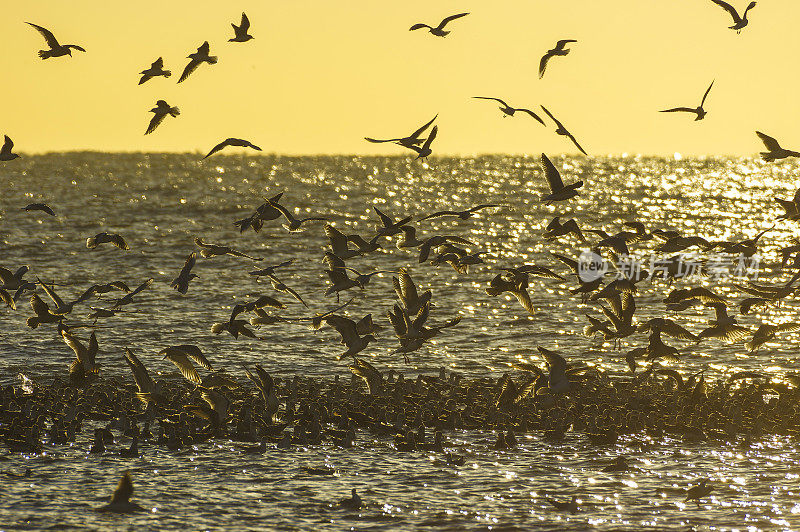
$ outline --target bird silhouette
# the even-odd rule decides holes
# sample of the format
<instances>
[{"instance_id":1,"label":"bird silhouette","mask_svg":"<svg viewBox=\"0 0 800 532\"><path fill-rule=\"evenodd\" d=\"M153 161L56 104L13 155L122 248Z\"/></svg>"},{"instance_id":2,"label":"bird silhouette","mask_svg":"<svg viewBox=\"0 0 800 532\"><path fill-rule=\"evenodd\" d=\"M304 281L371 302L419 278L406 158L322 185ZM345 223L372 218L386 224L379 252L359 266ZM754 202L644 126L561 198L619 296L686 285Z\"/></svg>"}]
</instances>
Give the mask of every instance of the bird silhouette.
<instances>
[{"instance_id":1,"label":"bird silhouette","mask_svg":"<svg viewBox=\"0 0 800 532\"><path fill-rule=\"evenodd\" d=\"M553 164L543 152L541 158L542 167L551 192L541 198L548 206L556 201L562 201L567 200L578 195L577 189L583 185L583 181L578 181L569 185L565 186L563 182L560 174Z\"/></svg>"},{"instance_id":2,"label":"bird silhouette","mask_svg":"<svg viewBox=\"0 0 800 532\"><path fill-rule=\"evenodd\" d=\"M555 132L560 135L568 137L577 148L585 155L587 155L586 151L582 148L575 138L563 125L560 121L556 119L552 113L551 113L542 105L541 107L549 117L553 120L557 127Z\"/></svg>"},{"instance_id":3,"label":"bird silhouette","mask_svg":"<svg viewBox=\"0 0 800 532\"><path fill-rule=\"evenodd\" d=\"M168 114L173 117L177 117L180 113L179 107L172 107L164 100L158 100L155 107L150 110L154 115L151 120L145 133L145 135L152 133L161 123Z\"/></svg>"},{"instance_id":4,"label":"bird silhouette","mask_svg":"<svg viewBox=\"0 0 800 532\"><path fill-rule=\"evenodd\" d=\"M4 135L4 143L0 149L0 161L10 161L16 159L20 155L12 153L12 151L14 144L8 135Z\"/></svg>"},{"instance_id":5,"label":"bird silhouette","mask_svg":"<svg viewBox=\"0 0 800 532\"><path fill-rule=\"evenodd\" d=\"M726 10L731 16L733 20L733 25L728 28L735 30L737 33L741 33L741 30L748 25L747 12L757 5L755 1L751 1L746 8L741 16L740 16L735 8L723 0L711 0L712 2Z\"/></svg>"},{"instance_id":6,"label":"bird silhouette","mask_svg":"<svg viewBox=\"0 0 800 532\"><path fill-rule=\"evenodd\" d=\"M50 48L47 50L40 50L38 53L39 57L44 60L53 57L58 57L66 55L72 56L71 49L75 49L83 52L87 51L80 46L72 44L62 45L56 39L52 32L41 26L29 22L25 22L35 28L44 38L47 44Z\"/></svg>"},{"instance_id":7,"label":"bird silhouette","mask_svg":"<svg viewBox=\"0 0 800 532\"><path fill-rule=\"evenodd\" d=\"M160 57L152 63L150 67L140 72L142 75L138 84L139 86L154 77L162 76L166 78L171 76L171 71L163 69L163 59L164 58Z\"/></svg>"},{"instance_id":8,"label":"bird silhouette","mask_svg":"<svg viewBox=\"0 0 800 532\"><path fill-rule=\"evenodd\" d=\"M761 157L767 162L771 162L780 159L791 157L800 157L800 152L782 148L776 139L756 130L756 133L762 141L768 151L766 152L760 152Z\"/></svg>"},{"instance_id":9,"label":"bird silhouette","mask_svg":"<svg viewBox=\"0 0 800 532\"><path fill-rule=\"evenodd\" d=\"M179 84L184 81L198 68L201 63L205 62L211 64L217 63L218 59L216 56L210 56L210 47L208 41L205 41L197 50L197 52L191 54L186 58L192 59L186 66L181 76L178 81Z\"/></svg>"},{"instance_id":10,"label":"bird silhouette","mask_svg":"<svg viewBox=\"0 0 800 532\"><path fill-rule=\"evenodd\" d=\"M21 208L28 212L35 211L39 211L43 212L52 216L56 216L54 211L47 204L43 203L33 203Z\"/></svg>"},{"instance_id":11,"label":"bird silhouette","mask_svg":"<svg viewBox=\"0 0 800 532\"><path fill-rule=\"evenodd\" d=\"M368 137L363 137L368 141L372 143L380 143L393 142L408 148L424 143L424 139L420 137L435 120L438 116L438 114L428 122L424 124L410 135L406 137L387 139L376 139Z\"/></svg>"},{"instance_id":12,"label":"bird silhouette","mask_svg":"<svg viewBox=\"0 0 800 532\"><path fill-rule=\"evenodd\" d=\"M431 145L436 136L438 132L438 126L433 126L433 127L429 135L420 148L415 145L408 146L404 146L411 149L417 153L416 159L424 159L432 154ZM400 144L399 142L396 144Z\"/></svg>"},{"instance_id":13,"label":"bird silhouette","mask_svg":"<svg viewBox=\"0 0 800 532\"><path fill-rule=\"evenodd\" d=\"M234 37L228 40L228 42L246 42L254 38L254 37L248 34L248 31L250 27L250 22L246 14L243 11L241 21L239 27L232 23L231 25L235 33Z\"/></svg>"},{"instance_id":14,"label":"bird silhouette","mask_svg":"<svg viewBox=\"0 0 800 532\"><path fill-rule=\"evenodd\" d=\"M498 101L501 105L500 109L502 112L504 117L507 116L512 116L518 111L523 112L529 115L535 119L543 125L546 123L534 112L529 109L523 108L514 108L501 99L500 98L479 96L475 96L472 98L479 99L484 99Z\"/></svg>"},{"instance_id":15,"label":"bird silhouette","mask_svg":"<svg viewBox=\"0 0 800 532\"><path fill-rule=\"evenodd\" d=\"M548 63L552 57L559 56L565 56L571 51L565 47L567 44L577 42L577 40L571 39L562 39L557 42L555 47L547 51L541 58L539 66L539 78L541 79L544 75Z\"/></svg>"},{"instance_id":16,"label":"bird silhouette","mask_svg":"<svg viewBox=\"0 0 800 532\"><path fill-rule=\"evenodd\" d=\"M261 148L244 139L232 138L227 138L212 148L211 151L202 159L205 159L217 152L228 146L248 147L254 149L258 151L262 151Z\"/></svg>"},{"instance_id":17,"label":"bird silhouette","mask_svg":"<svg viewBox=\"0 0 800 532\"><path fill-rule=\"evenodd\" d=\"M434 35L440 37L444 37L451 32L444 30L445 26L450 22L454 20L465 16L470 13L463 13L452 15L445 18L435 27L433 27L423 23L419 23L415 24L410 27L409 31L413 31L419 29L428 28L429 32Z\"/></svg>"},{"instance_id":18,"label":"bird silhouette","mask_svg":"<svg viewBox=\"0 0 800 532\"><path fill-rule=\"evenodd\" d=\"M685 107L679 107L663 110L659 112L686 112L695 113L696 115L695 121L701 120L705 117L707 113L703 107L705 101L714 83L713 81L705 92L703 97L699 106L695 108Z\"/></svg>"}]
</instances>

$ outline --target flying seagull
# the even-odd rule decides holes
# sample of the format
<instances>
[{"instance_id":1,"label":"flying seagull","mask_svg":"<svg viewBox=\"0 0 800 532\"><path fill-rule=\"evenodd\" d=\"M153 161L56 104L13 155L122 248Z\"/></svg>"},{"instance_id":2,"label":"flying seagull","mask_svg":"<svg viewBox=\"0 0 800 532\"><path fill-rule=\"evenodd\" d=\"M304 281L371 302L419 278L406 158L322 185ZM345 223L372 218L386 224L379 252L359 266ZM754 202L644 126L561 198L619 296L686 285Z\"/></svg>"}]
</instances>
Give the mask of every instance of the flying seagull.
<instances>
[{"instance_id":1,"label":"flying seagull","mask_svg":"<svg viewBox=\"0 0 800 532\"><path fill-rule=\"evenodd\" d=\"M800 157L800 152L782 148L776 139L756 130L756 133L764 144L768 151L766 152L760 152L760 154L765 161L769 162L790 157ZM5 146L3 150L5 152Z\"/></svg>"},{"instance_id":2,"label":"flying seagull","mask_svg":"<svg viewBox=\"0 0 800 532\"><path fill-rule=\"evenodd\" d=\"M661 112L689 112L697 114L695 121L701 120L705 117L707 113L703 107L705 101L715 81L712 81L705 93L701 101L700 105L696 108L682 107L678 107L660 111Z\"/></svg>"},{"instance_id":3,"label":"flying seagull","mask_svg":"<svg viewBox=\"0 0 800 532\"><path fill-rule=\"evenodd\" d=\"M210 64L215 64L219 59L215 56L210 56L210 47L208 41L206 41L198 48L196 53L193 53L188 56L191 60L185 68L178 82L179 83L183 82L191 73L195 71L202 62L206 62Z\"/></svg>"},{"instance_id":4,"label":"flying seagull","mask_svg":"<svg viewBox=\"0 0 800 532\"><path fill-rule=\"evenodd\" d=\"M254 38L254 37L248 34L248 31L250 26L250 22L248 18L243 11L240 25L238 26L232 23L231 25L235 33L234 38L229 39L228 42L245 42Z\"/></svg>"},{"instance_id":5,"label":"flying seagull","mask_svg":"<svg viewBox=\"0 0 800 532\"><path fill-rule=\"evenodd\" d=\"M35 28L44 38L50 49L46 50L41 50L37 53L42 60L52 57L58 57L66 55L72 55L71 50L73 48L80 51L85 52L85 49L77 45L71 44L65 45L61 45L50 30L29 22L25 22Z\"/></svg>"},{"instance_id":6,"label":"flying seagull","mask_svg":"<svg viewBox=\"0 0 800 532\"><path fill-rule=\"evenodd\" d=\"M12 151L14 144L12 140L6 135L4 137L4 143L0 149L0 161L10 161L19 157L19 155L12 153Z\"/></svg>"},{"instance_id":7,"label":"flying seagull","mask_svg":"<svg viewBox=\"0 0 800 532\"><path fill-rule=\"evenodd\" d=\"M32 211L41 211L52 216L56 216L54 211L47 204L41 203L33 203L21 208L24 210L29 212Z\"/></svg>"},{"instance_id":8,"label":"flying seagull","mask_svg":"<svg viewBox=\"0 0 800 532\"><path fill-rule=\"evenodd\" d=\"M417 145L405 146L418 153L416 159L426 158L432 154L431 145L436 136L438 132L438 126L434 126L432 129L430 134L421 147L415 146Z\"/></svg>"},{"instance_id":9,"label":"flying seagull","mask_svg":"<svg viewBox=\"0 0 800 532\"><path fill-rule=\"evenodd\" d=\"M579 181L566 186L564 185L561 177L558 171L546 155L542 152L541 157L541 161L545 176L552 192L541 199L548 205L555 201L564 201L578 195L577 189L583 185L583 181Z\"/></svg>"},{"instance_id":10,"label":"flying seagull","mask_svg":"<svg viewBox=\"0 0 800 532\"><path fill-rule=\"evenodd\" d=\"M502 105L499 109L503 112L503 116L513 116L516 111L520 111L528 114L532 117L538 121L543 125L545 125L545 123L537 114L530 110L525 108L514 108L509 105L501 99L492 97L476 96L472 98L481 99L493 100L498 102Z\"/></svg>"},{"instance_id":11,"label":"flying seagull","mask_svg":"<svg viewBox=\"0 0 800 532\"><path fill-rule=\"evenodd\" d=\"M574 137L563 125L560 121L559 121L542 105L541 107L545 112L555 123L557 127L556 132L557 134L565 136L569 138L573 143L584 155L588 155L585 151L579 144Z\"/></svg>"},{"instance_id":12,"label":"flying seagull","mask_svg":"<svg viewBox=\"0 0 800 532\"><path fill-rule=\"evenodd\" d=\"M179 107L171 107L165 100L158 100L155 107L150 110L154 114L145 133L145 135L152 133L161 123L168 114L176 118L180 113Z\"/></svg>"},{"instance_id":13,"label":"flying seagull","mask_svg":"<svg viewBox=\"0 0 800 532\"><path fill-rule=\"evenodd\" d=\"M149 68L144 70L139 73L143 75L142 76L138 84L140 85L144 83L153 77L162 76L166 78L171 76L171 71L163 69L163 58L159 57L156 61L153 62Z\"/></svg>"},{"instance_id":14,"label":"flying seagull","mask_svg":"<svg viewBox=\"0 0 800 532\"><path fill-rule=\"evenodd\" d=\"M539 68L539 78L541 79L544 75L547 64L552 57L557 56L566 56L570 50L566 48L566 44L577 42L577 40L571 39L558 40L555 47L547 51L545 55L541 57Z\"/></svg>"},{"instance_id":15,"label":"flying seagull","mask_svg":"<svg viewBox=\"0 0 800 532\"><path fill-rule=\"evenodd\" d=\"M248 141L243 139L232 138L228 138L215 146L211 150L203 159L205 159L217 152L228 146L233 146L248 147L254 149L258 151L262 151L261 148L253 144Z\"/></svg>"},{"instance_id":16,"label":"flying seagull","mask_svg":"<svg viewBox=\"0 0 800 532\"><path fill-rule=\"evenodd\" d=\"M428 28L430 33L436 36L444 37L450 33L449 31L445 31L444 28L450 21L463 17L469 14L465 12L447 17L442 20L437 27L432 27L426 24L422 23L418 23L411 26L409 31L411 31L423 28Z\"/></svg>"},{"instance_id":17,"label":"flying seagull","mask_svg":"<svg viewBox=\"0 0 800 532\"><path fill-rule=\"evenodd\" d=\"M731 15L734 24L728 28L735 30L739 34L743 28L748 25L747 12L757 5L755 1L751 1L743 13L741 18L735 8L723 0L711 0L712 2L726 10Z\"/></svg>"},{"instance_id":18,"label":"flying seagull","mask_svg":"<svg viewBox=\"0 0 800 532\"><path fill-rule=\"evenodd\" d=\"M409 148L423 143L423 139L421 137L422 133L433 123L438 116L438 113L435 117L415 131L411 135L402 138L384 139L376 139L368 137L363 137L368 141L374 143L394 142L402 146Z\"/></svg>"}]
</instances>

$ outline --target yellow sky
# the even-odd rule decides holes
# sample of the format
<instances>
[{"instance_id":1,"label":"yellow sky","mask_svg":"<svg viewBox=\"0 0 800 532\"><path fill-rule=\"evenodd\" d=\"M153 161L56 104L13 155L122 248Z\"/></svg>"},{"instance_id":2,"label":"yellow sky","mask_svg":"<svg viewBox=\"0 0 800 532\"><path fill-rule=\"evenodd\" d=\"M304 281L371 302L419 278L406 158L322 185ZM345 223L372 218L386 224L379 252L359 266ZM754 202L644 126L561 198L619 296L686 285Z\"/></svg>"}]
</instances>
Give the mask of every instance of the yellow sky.
<instances>
[{"instance_id":1,"label":"yellow sky","mask_svg":"<svg viewBox=\"0 0 800 532\"><path fill-rule=\"evenodd\" d=\"M0 132L12 136L20 153L71 150L204 152L228 136L247 138L269 153L294 154L336 153L403 154L400 146L368 144L362 137L406 135L438 113L439 135L433 146L434 154L529 153L575 153L568 141L523 115L504 119L494 103L470 99L473 95L498 96L519 107L547 106L593 155L629 153L753 155L761 148L755 128L778 138L785 147L800 149L800 72L794 59L800 49L800 3L796 0L763 0L749 13L750 25L739 35L728 29L731 17L709 0L526 0L510 1L262 0L231 3L181 0L128 2L84 0L66 2L32 1L5 4L0 22L5 43L2 59L5 93ZM62 44L75 43L88 51L42 61L35 55L45 42L26 20L50 29ZM187 58L206 39L220 63L202 66L183 83L176 84ZM452 23L445 39L407 29L415 22L437 23L442 17L463 11L471 14ZM143 136L158 98L181 108L181 116L166 121L151 135ZM562 38L578 39L568 56L553 58L542 81L537 76L539 57ZM705 106L709 116L697 123L688 113L660 114L658 109L697 105L711 80L716 80ZM137 86L139 73L160 55L174 75ZM243 44L227 42L243 10L249 15L255 39ZM741 12L748 0L732 0Z\"/></svg>"}]
</instances>

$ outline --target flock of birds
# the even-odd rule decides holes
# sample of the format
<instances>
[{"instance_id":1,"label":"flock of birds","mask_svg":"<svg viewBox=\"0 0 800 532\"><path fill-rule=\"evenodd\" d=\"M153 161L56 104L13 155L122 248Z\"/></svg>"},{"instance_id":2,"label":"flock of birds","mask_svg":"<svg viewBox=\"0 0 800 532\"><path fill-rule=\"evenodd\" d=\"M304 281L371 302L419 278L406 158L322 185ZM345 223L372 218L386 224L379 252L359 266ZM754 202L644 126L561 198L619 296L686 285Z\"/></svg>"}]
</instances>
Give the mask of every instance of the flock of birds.
<instances>
[{"instance_id":1,"label":"flock of birds","mask_svg":"<svg viewBox=\"0 0 800 532\"><path fill-rule=\"evenodd\" d=\"M434 323L429 320L436 305L431 290L421 290L407 268L361 272L346 262L381 250L390 238L400 251L413 251L419 264L448 265L461 275L484 263L481 245L457 235L418 235L416 223L445 216L464 222L486 210L506 207L499 202L397 218L374 207L377 223L371 235L347 234L323 216L296 217L297 210L282 203L282 193L266 199L254 212L234 223L241 231L259 232L265 223L283 219L286 230L299 233L311 222L323 222L328 245L323 258L329 285L324 295L337 297L336 307L308 316L281 315L287 297L308 309L302 288L288 286L284 274L293 261L262 266L263 259L199 237L170 286L182 295L190 292L196 261L226 255L260 264L250 275L268 280L273 292L234 306L228 318L211 325L212 333L257 338L257 328L308 323L315 330L327 325L337 332L354 379L349 383L274 378L260 364L242 368L252 387L246 387L207 358L200 345L168 345L156 354L175 366L184 380L157 380L130 348L121 353L134 379L124 383L100 375L99 342L95 329L84 339L77 332L114 317L154 283L151 277L132 289L122 279L91 285L72 301L58 295L55 283L27 279L28 267L0 268L0 296L11 312L26 297L34 314L27 319L27 327L51 326L75 354L68 377L45 387L21 375L22 385L5 387L0 395L0 437L12 452L40 453L44 434L54 446L77 440L84 422L96 422L90 452L106 453L116 431L133 442L119 454L136 457L140 441L175 450L216 437L242 440L241 453L264 453L269 446L318 445L327 440L341 447L353 446L359 429L380 437L393 436L396 452L423 451L441 453L444 465L462 465L465 457L446 451L443 431L459 428L498 431L492 449L509 450L517 445L514 433L540 429L546 438L557 442L570 430L581 431L597 445L613 444L623 434L679 434L692 441L716 438L731 441L743 434L746 443L766 432L797 434L800 420L793 406L798 388L775 382L761 372L741 372L713 383L702 371L686 379L665 364L682 354L662 336L698 343L705 340L744 341L750 353L784 333L800 330L800 323L761 324L754 330L739 324L726 297L702 286L675 288L664 299L664 315L638 323L635 315L642 282L660 277L670 285L685 276L681 269L685 250L693 248L752 260L769 228L750 239L717 241L664 228L649 229L639 220L614 233L579 226L578 221L556 215L544 229L543 238L589 246L585 233L597 235L590 249L613 264L630 255L633 244L659 242L655 250L666 257L658 271L623 271L586 280L580 258L552 252L554 263L503 265L484 289L489 296L511 295L534 320L537 308L529 290L532 277L575 284L566 288L588 305L599 306L599 315L587 314L586 335L617 348L636 334L647 334L647 343L623 354L632 376L616 379L540 345L538 349L547 366L520 362L511 364L519 373L468 382L455 373L406 379L400 372L379 370L364 357L381 326L368 314L362 317L344 315L352 299L341 303L340 295L352 289L367 290L373 275L391 275L397 302L385 312L398 343L394 352L408 361L412 354L462 321L459 315ZM738 305L741 317L757 306L775 306L800 291L800 271L779 284L742 283L734 286L747 296ZM583 180L565 184L558 169L544 153L540 164L549 189L540 200L546 205L560 204L578 196ZM407 136L366 141L395 143L427 158L438 131L435 117ZM100 511L127 512L143 510L130 500L134 485L126 472L110 502ZM696 334L669 317L697 306L713 309L714 318ZM38 53L43 60L85 50L76 44L61 45L47 28L28 23L43 35L49 48ZM217 63L206 40L192 55L178 82L184 82L200 65ZM768 150L761 154L766 162L800 155L762 132L756 132ZM92 307L91 324L72 322L72 312L80 305L107 294L120 294L103 307ZM108 244L125 251L131 248L122 235L104 232L86 238L89 250ZM154 132L166 116L178 117L180 110L159 99L146 134ZM778 220L800 221L800 188L792 199L775 198L786 212ZM541 57L540 78L553 58L567 55L572 39L563 39ZM446 37L448 24L469 14L461 13L443 19L437 26L416 23L409 30L427 29L433 36ZM800 268L800 241L780 250L782 267ZM545 122L534 110L514 107L497 97L474 96L499 103L505 117L521 111L545 126ZM171 75L159 57L142 74L139 83ZM687 502L707 497L712 488L704 478L685 492ZM741 16L723 0L711 0L731 13L736 31L744 29L752 2ZM230 40L241 44L252 39L245 13ZM206 158L230 145L261 149L244 139L229 138L213 147ZM701 121L712 81L697 108L675 107L662 112L692 112ZM557 130L585 154L577 139L542 105ZM547 499L559 511L578 511L577 497L565 502ZM340 506L357 510L363 503L354 488ZM21 209L56 216L55 209L44 203L32 203ZM6 135L0 161L14 161L13 141ZM623 457L608 466L607 471L625 471L632 467ZM796 387L800 376L789 374L785 378ZM436 428L433 442L425 434L430 427ZM568 273L555 271L556 265L567 266ZM764 393L776 395L765 403ZM642 361L648 368L636 373Z\"/></svg>"}]
</instances>

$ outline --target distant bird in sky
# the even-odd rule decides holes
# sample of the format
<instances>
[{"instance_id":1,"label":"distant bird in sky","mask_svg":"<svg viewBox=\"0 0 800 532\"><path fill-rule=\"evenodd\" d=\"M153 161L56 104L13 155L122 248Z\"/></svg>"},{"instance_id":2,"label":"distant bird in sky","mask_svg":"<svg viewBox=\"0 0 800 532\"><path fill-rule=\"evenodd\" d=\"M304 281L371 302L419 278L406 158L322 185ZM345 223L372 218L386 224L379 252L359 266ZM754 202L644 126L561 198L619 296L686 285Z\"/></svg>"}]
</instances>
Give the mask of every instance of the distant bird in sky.
<instances>
[{"instance_id":1,"label":"distant bird in sky","mask_svg":"<svg viewBox=\"0 0 800 532\"><path fill-rule=\"evenodd\" d=\"M561 177L558 171L546 155L542 152L541 157L541 161L545 176L552 192L541 199L548 205L555 201L564 201L578 195L577 189L583 185L583 181L578 181L567 186L564 185Z\"/></svg>"},{"instance_id":2,"label":"distant bird in sky","mask_svg":"<svg viewBox=\"0 0 800 532\"><path fill-rule=\"evenodd\" d=\"M541 79L545 72L548 63L553 56L565 56L571 51L565 47L568 44L577 42L577 40L571 39L558 40L555 47L547 51L541 58L539 68L539 78Z\"/></svg>"},{"instance_id":3,"label":"distant bird in sky","mask_svg":"<svg viewBox=\"0 0 800 532\"><path fill-rule=\"evenodd\" d=\"M475 96L472 98L480 99L484 99L498 101L501 105L500 110L503 112L504 116L513 116L516 111L520 111L528 114L532 117L538 121L543 125L545 125L545 123L537 114L530 110L525 108L514 108L509 105L501 99L493 97Z\"/></svg>"},{"instance_id":4,"label":"distant bird in sky","mask_svg":"<svg viewBox=\"0 0 800 532\"><path fill-rule=\"evenodd\" d=\"M0 161L9 161L15 159L20 155L12 153L12 151L14 144L12 140L6 135L4 137L4 143L0 149Z\"/></svg>"},{"instance_id":5,"label":"distant bird in sky","mask_svg":"<svg viewBox=\"0 0 800 532\"><path fill-rule=\"evenodd\" d=\"M85 52L85 49L77 45L71 44L65 45L61 45L50 30L29 22L25 22L35 28L44 38L50 49L46 50L41 50L37 53L42 60L52 57L58 57L66 55L72 55L71 50L73 48L80 51Z\"/></svg>"},{"instance_id":6,"label":"distant bird in sky","mask_svg":"<svg viewBox=\"0 0 800 532\"><path fill-rule=\"evenodd\" d=\"M163 69L163 58L159 57L156 61L153 62L149 68L144 70L139 73L143 75L142 76L138 84L140 85L144 83L154 77L160 76L167 77L171 77L171 71Z\"/></svg>"},{"instance_id":7,"label":"distant bird in sky","mask_svg":"<svg viewBox=\"0 0 800 532\"><path fill-rule=\"evenodd\" d=\"M254 149L258 151L262 151L261 148L244 139L232 138L228 138L215 146L211 150L203 159L205 159L217 152L228 146L232 146L247 147Z\"/></svg>"},{"instance_id":8,"label":"distant bird in sky","mask_svg":"<svg viewBox=\"0 0 800 532\"><path fill-rule=\"evenodd\" d=\"M210 47L208 41L206 41L197 49L197 53L193 53L188 56L191 60L185 68L178 82L180 83L187 79L190 74L196 70L201 63L206 62L210 64L215 64L219 59L215 56L210 56Z\"/></svg>"},{"instance_id":9,"label":"distant bird in sky","mask_svg":"<svg viewBox=\"0 0 800 532\"><path fill-rule=\"evenodd\" d=\"M438 113L435 117L415 131L411 135L402 138L384 139L376 139L368 137L363 137L368 141L374 143L394 142L402 146L409 148L423 143L423 139L421 137L422 133L433 123L438 116Z\"/></svg>"},{"instance_id":10,"label":"distant bird in sky","mask_svg":"<svg viewBox=\"0 0 800 532\"><path fill-rule=\"evenodd\" d=\"M679 107L663 110L659 112L688 112L697 114L695 121L701 120L705 117L707 113L703 107L705 101L715 81L712 81L705 93L701 101L700 105L696 108L683 107Z\"/></svg>"},{"instance_id":11,"label":"distant bird in sky","mask_svg":"<svg viewBox=\"0 0 800 532\"><path fill-rule=\"evenodd\" d=\"M180 113L179 107L171 107L165 100L158 100L155 107L150 110L154 115L151 120L145 133L145 135L152 133L161 123L168 114L176 118Z\"/></svg>"},{"instance_id":12,"label":"distant bird in sky","mask_svg":"<svg viewBox=\"0 0 800 532\"><path fill-rule=\"evenodd\" d=\"M417 145L405 146L405 147L409 148L418 153L416 159L424 158L424 159L431 155L432 153L431 145L436 136L438 132L438 126L434 126L432 129L430 134L421 147L415 146Z\"/></svg>"},{"instance_id":13,"label":"distant bird in sky","mask_svg":"<svg viewBox=\"0 0 800 532\"><path fill-rule=\"evenodd\" d=\"M580 145L572 134L565 128L561 122L557 119L542 105L541 107L549 117L553 120L557 127L555 132L560 135L568 137L573 143L584 155L588 155L584 149Z\"/></svg>"},{"instance_id":14,"label":"distant bird in sky","mask_svg":"<svg viewBox=\"0 0 800 532\"><path fill-rule=\"evenodd\" d=\"M765 161L770 162L780 159L791 157L800 157L800 152L782 148L776 139L756 130L756 134L757 134L764 144L768 151L766 152L760 152L760 154Z\"/></svg>"},{"instance_id":15,"label":"distant bird in sky","mask_svg":"<svg viewBox=\"0 0 800 532\"><path fill-rule=\"evenodd\" d=\"M734 24L728 28L735 30L740 33L743 28L748 25L747 12L757 5L755 1L751 1L741 16L738 13L734 7L722 0L711 0L712 2L726 10L731 15Z\"/></svg>"},{"instance_id":16,"label":"distant bird in sky","mask_svg":"<svg viewBox=\"0 0 800 532\"><path fill-rule=\"evenodd\" d=\"M467 12L449 16L445 18L441 21L437 27L433 27L423 23L418 23L411 26L409 31L411 31L423 28L428 28L430 33L436 36L444 37L450 33L449 31L445 31L444 28L450 21L463 17L469 14Z\"/></svg>"},{"instance_id":17,"label":"distant bird in sky","mask_svg":"<svg viewBox=\"0 0 800 532\"><path fill-rule=\"evenodd\" d=\"M118 234L113 234L105 232L101 232L94 236L87 238L86 245L88 249L94 249L99 245L106 243L110 243L122 250L128 250L130 249L123 237Z\"/></svg>"},{"instance_id":18,"label":"distant bird in sky","mask_svg":"<svg viewBox=\"0 0 800 532\"><path fill-rule=\"evenodd\" d=\"M248 31L250 27L250 22L248 18L243 11L240 25L238 26L232 23L231 25L235 33L234 38L229 39L228 42L245 42L254 38L254 37L248 34Z\"/></svg>"},{"instance_id":19,"label":"distant bird in sky","mask_svg":"<svg viewBox=\"0 0 800 532\"><path fill-rule=\"evenodd\" d=\"M53 210L47 205L43 203L33 203L21 208L24 210L29 212L32 211L41 211L52 216L56 216Z\"/></svg>"}]
</instances>

